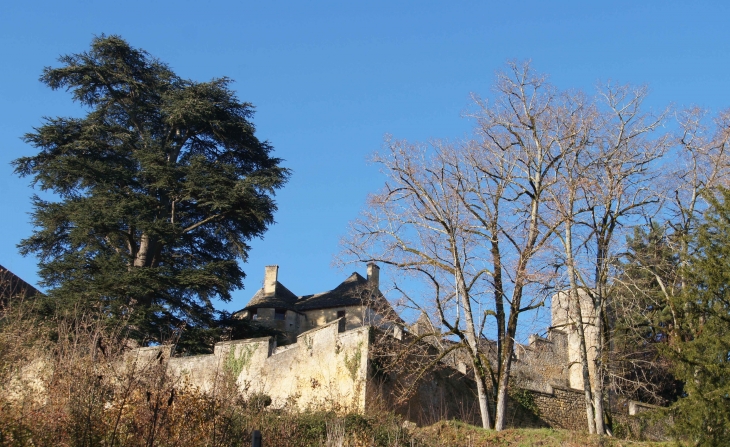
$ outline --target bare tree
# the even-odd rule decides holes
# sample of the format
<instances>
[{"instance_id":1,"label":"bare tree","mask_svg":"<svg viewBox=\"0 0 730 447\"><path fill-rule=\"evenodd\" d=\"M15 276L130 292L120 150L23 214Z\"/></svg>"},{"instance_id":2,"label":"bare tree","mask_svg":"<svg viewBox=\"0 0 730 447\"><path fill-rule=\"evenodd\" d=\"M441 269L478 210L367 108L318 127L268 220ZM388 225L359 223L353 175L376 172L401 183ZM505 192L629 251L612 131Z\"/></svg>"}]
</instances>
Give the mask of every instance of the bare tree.
<instances>
[{"instance_id":1,"label":"bare tree","mask_svg":"<svg viewBox=\"0 0 730 447\"><path fill-rule=\"evenodd\" d=\"M582 222L588 229L588 237L584 245L588 251L583 270L576 271L580 284L592 300L595 329L599 336L596 341L592 382L596 433L605 434L604 405L605 360L607 340L607 298L615 276L610 269L616 265L615 258L623 243L620 230L629 224L636 223L637 216L645 215L650 205L660 203L661 199L652 183L658 178L656 162L666 151L669 138L664 134L652 139L653 133L663 121L665 114L655 115L642 111L642 105L647 93L646 88L609 85L599 92L602 108L594 142L588 146L591 168L581 190L581 200L590 212Z\"/></svg>"},{"instance_id":2,"label":"bare tree","mask_svg":"<svg viewBox=\"0 0 730 447\"><path fill-rule=\"evenodd\" d=\"M362 218L352 224L351 235L344 243L346 253L359 260L375 260L415 274L426 280L432 291L432 302L442 325L468 348L477 380L483 427L491 426L487 393L490 385L496 392L496 430L504 429L509 379L520 314L541 307L549 293L553 278L546 256L561 220L546 204L551 195L548 191L558 186L556 172L562 162L564 146L577 137L574 117L584 105L565 93L560 93L530 69L529 64L511 63L506 73L498 74L494 98L490 101L475 98L478 110L472 115L477 121L476 140L459 145L447 145L437 142L425 147L397 141L387 141L385 154L376 157L388 178L385 189L370 198L369 205ZM496 319L496 353L493 366L480 350L487 320L491 315Z\"/></svg>"},{"instance_id":3,"label":"bare tree","mask_svg":"<svg viewBox=\"0 0 730 447\"><path fill-rule=\"evenodd\" d=\"M727 186L730 167L730 109L721 112L708 124L708 111L695 107L677 113L677 121L680 127L680 131L675 143L677 161L676 168L670 171L674 182L668 184L674 187L669 190L670 194L667 207L670 225L673 231L682 234L689 234L696 226L702 213L708 208L703 194L720 186Z\"/></svg>"},{"instance_id":4,"label":"bare tree","mask_svg":"<svg viewBox=\"0 0 730 447\"><path fill-rule=\"evenodd\" d=\"M362 218L352 223L351 237L343 241L346 254L395 266L405 271L419 275L427 281L433 293L433 300L441 321L451 334L461 339L468 348L474 366L482 423L485 428L491 428L487 392L487 365L478 350L479 322L472 309L475 286L486 271L477 268L480 257L480 246L469 231L468 215L459 197L463 193L453 161L458 159L452 151L457 148L436 144L430 148L413 145L400 141L387 141L386 146L387 153L376 156L375 161L383 166L389 178L383 191L370 197L368 207Z\"/></svg>"},{"instance_id":5,"label":"bare tree","mask_svg":"<svg viewBox=\"0 0 730 447\"><path fill-rule=\"evenodd\" d=\"M694 107L677 113L677 120L680 130L674 142L675 150L674 157L677 161L674 169L670 170L665 182L669 187L666 191L666 204L664 208L667 231L675 243L681 266L686 262L691 254L686 243L686 236L690 235L701 221L702 215L707 208L706 194L711 194L720 186L727 186L730 172L730 110L721 111L712 121L708 123L708 111ZM680 287L672 287L658 271L651 271L661 288L667 304L671 304L673 298L684 282L680 277L674 281ZM672 309L673 325L678 329L676 309ZM650 270L652 266L644 266Z\"/></svg>"},{"instance_id":6,"label":"bare tree","mask_svg":"<svg viewBox=\"0 0 730 447\"><path fill-rule=\"evenodd\" d=\"M491 285L494 294L495 314L497 321L497 403L495 428L500 431L506 427L506 406L513 352L520 314L542 306L552 281L545 255L554 237L560 220L546 205L552 189L558 187L556 175L564 156L563 147L567 141L575 138L576 129L569 123L582 104L565 93L560 93L545 81L545 77L534 73L527 64L509 64L509 75L500 75L496 87L496 97L493 103L479 102L481 107L477 116L480 145L479 158L473 156L471 164L478 174L476 184L484 193L466 197L474 217L480 224L480 233L490 245ZM496 194L491 194L483 185L492 185Z\"/></svg>"},{"instance_id":7,"label":"bare tree","mask_svg":"<svg viewBox=\"0 0 730 447\"><path fill-rule=\"evenodd\" d=\"M564 155L561 167L557 173L559 187L551 189L551 206L556 212L562 224L562 232L557 233L564 255L556 254L558 258L564 257L563 261L567 280L567 289L568 309L567 320L576 330L579 342L579 358L589 434L594 434L596 429L590 377L586 335L584 331L587 320L582 313L581 298L585 293L579 283L576 265L576 257L583 242L575 238L574 232L582 216L589 211L581 199L581 190L585 187L592 161L588 154L588 147L595 138L595 124L598 118L596 108L583 94L575 94L571 100L580 106L570 107L572 119L562 120L561 125L570 127L569 131L565 132L568 137L558 142ZM552 302L553 307L559 303Z\"/></svg>"}]
</instances>

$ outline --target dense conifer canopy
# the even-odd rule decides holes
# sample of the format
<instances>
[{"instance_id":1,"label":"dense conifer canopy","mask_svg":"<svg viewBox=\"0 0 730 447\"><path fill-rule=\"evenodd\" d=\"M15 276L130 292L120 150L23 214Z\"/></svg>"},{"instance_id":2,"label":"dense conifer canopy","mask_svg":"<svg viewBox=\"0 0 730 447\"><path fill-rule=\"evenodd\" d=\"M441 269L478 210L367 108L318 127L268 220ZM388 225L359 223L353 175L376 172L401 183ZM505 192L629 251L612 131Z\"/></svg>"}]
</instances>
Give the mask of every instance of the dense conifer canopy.
<instances>
[{"instance_id":1,"label":"dense conifer canopy","mask_svg":"<svg viewBox=\"0 0 730 447\"><path fill-rule=\"evenodd\" d=\"M32 219L36 231L19 244L22 254L36 254L40 261L40 275L57 305L79 304L99 306L112 317L125 317L139 338L156 341L177 328L202 329L212 326L215 314L211 299L231 300L231 291L241 287L244 274L238 263L247 257L249 239L262 236L273 220L276 205L272 196L287 180L289 173L272 154L272 145L255 137L252 105L238 100L227 77L200 83L178 77L168 66L115 35L94 38L89 51L60 57L61 68L45 68L40 80L53 89L65 89L89 112L82 118L52 117L23 138L40 151L35 155L14 160L16 174L29 177L41 190L53 192L58 200L46 200L34 195Z\"/></svg>"},{"instance_id":2,"label":"dense conifer canopy","mask_svg":"<svg viewBox=\"0 0 730 447\"><path fill-rule=\"evenodd\" d=\"M675 361L675 374L685 382L685 394L674 407L676 430L697 445L708 446L727 445L730 434L730 246L728 239L730 233L730 190L722 188L716 197L709 196L710 206L693 242L696 246L696 253L686 267L686 284L675 305L682 313L681 339L675 344L670 352Z\"/></svg>"}]
</instances>

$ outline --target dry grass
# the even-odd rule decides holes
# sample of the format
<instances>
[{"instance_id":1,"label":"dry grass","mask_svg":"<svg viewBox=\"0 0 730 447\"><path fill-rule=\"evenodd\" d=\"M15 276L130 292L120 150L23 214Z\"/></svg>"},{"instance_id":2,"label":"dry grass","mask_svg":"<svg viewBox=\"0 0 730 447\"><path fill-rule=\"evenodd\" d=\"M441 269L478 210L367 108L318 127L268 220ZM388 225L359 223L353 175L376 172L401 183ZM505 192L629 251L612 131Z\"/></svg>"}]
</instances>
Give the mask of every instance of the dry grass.
<instances>
[{"instance_id":1,"label":"dry grass","mask_svg":"<svg viewBox=\"0 0 730 447\"><path fill-rule=\"evenodd\" d=\"M537 446L548 447L671 447L679 446L677 443L647 442L630 441L564 430L540 429L511 429L498 432L488 430L454 421L443 421L430 426L416 429L413 434L414 438L428 446L458 447L504 446L519 447Z\"/></svg>"}]
</instances>

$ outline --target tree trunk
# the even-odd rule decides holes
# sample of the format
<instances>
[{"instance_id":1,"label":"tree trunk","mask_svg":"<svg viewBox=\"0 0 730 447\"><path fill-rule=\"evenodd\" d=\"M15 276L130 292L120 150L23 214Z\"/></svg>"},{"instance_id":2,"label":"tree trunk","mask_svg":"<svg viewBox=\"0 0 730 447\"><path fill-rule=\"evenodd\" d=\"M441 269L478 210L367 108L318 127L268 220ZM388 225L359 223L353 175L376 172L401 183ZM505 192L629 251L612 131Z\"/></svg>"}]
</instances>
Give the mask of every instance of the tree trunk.
<instances>
[{"instance_id":1,"label":"tree trunk","mask_svg":"<svg viewBox=\"0 0 730 447\"><path fill-rule=\"evenodd\" d=\"M506 415L509 380L511 369L512 357L517 329L518 317L522 309L520 308L522 295L526 280L525 276L527 265L533 253L538 234L538 217L540 198L538 193L542 187L541 176L537 174L532 182L535 189L531 203L530 222L527 240L519 259L516 271L514 288L510 305L510 314L508 319L507 330L504 337L504 344L500 359L501 369L498 382L495 430L500 431L506 429Z\"/></svg>"},{"instance_id":2,"label":"tree trunk","mask_svg":"<svg viewBox=\"0 0 730 447\"><path fill-rule=\"evenodd\" d=\"M576 282L576 277L572 247L572 221L569 217L565 224L565 247L570 290L569 291L569 307L574 307L575 311L575 317L574 321L579 339L579 355L582 373L584 396L588 428L590 434L596 434L596 429L594 415L594 408L592 400L591 386L585 336L579 289Z\"/></svg>"},{"instance_id":3,"label":"tree trunk","mask_svg":"<svg viewBox=\"0 0 730 447\"><path fill-rule=\"evenodd\" d=\"M509 382L512 359L512 354L514 347L514 335L516 331L517 319L517 313L514 312L510 314L504 348L501 361L502 365L501 372L498 383L496 417L495 429L499 431L506 429L506 416ZM516 290L516 295L521 294L521 290Z\"/></svg>"},{"instance_id":4,"label":"tree trunk","mask_svg":"<svg viewBox=\"0 0 730 447\"><path fill-rule=\"evenodd\" d=\"M594 362L593 393L596 428L596 434L605 435L603 396L604 392L603 379L603 346L604 340L603 327L606 295L605 288L607 281L607 257L609 244L617 221L611 216L604 216L603 221L603 231L599 234L597 239L595 295L593 302L593 318L597 336L596 341L596 352Z\"/></svg>"},{"instance_id":5,"label":"tree trunk","mask_svg":"<svg viewBox=\"0 0 730 447\"><path fill-rule=\"evenodd\" d=\"M502 277L502 272L501 255L498 238L494 236L491 242L491 252L493 267L494 298L495 300L495 315L497 322L497 359L501 359L504 345L505 322L504 301L504 293ZM501 377L502 365L498 360L497 371L497 377ZM492 235L498 234L497 225L492 226Z\"/></svg>"},{"instance_id":6,"label":"tree trunk","mask_svg":"<svg viewBox=\"0 0 730 447\"><path fill-rule=\"evenodd\" d=\"M596 356L594 362L594 381L593 391L596 427L596 433L600 435L605 434L603 399L603 367L602 363L603 349L603 333L602 304L603 298L599 285L598 302L595 308L596 331L598 335L596 342Z\"/></svg>"},{"instance_id":7,"label":"tree trunk","mask_svg":"<svg viewBox=\"0 0 730 447\"><path fill-rule=\"evenodd\" d=\"M151 237L147 234L143 233L140 238L140 243L136 253L134 255L133 267L158 267L161 250L163 246L159 239Z\"/></svg>"},{"instance_id":8,"label":"tree trunk","mask_svg":"<svg viewBox=\"0 0 730 447\"><path fill-rule=\"evenodd\" d=\"M483 366L478 363L478 361L474 361L474 368L477 387L479 405L482 423L482 427L486 429L491 429L491 420L489 410L489 405L487 393L487 388L484 375Z\"/></svg>"},{"instance_id":9,"label":"tree trunk","mask_svg":"<svg viewBox=\"0 0 730 447\"><path fill-rule=\"evenodd\" d=\"M499 377L497 393L496 419L495 430L500 431L504 430L506 427L506 416L508 392L509 380L509 375L511 367L511 355L507 354L504 356L506 357L502 363L502 372ZM512 344L508 338L505 344L505 353L512 351Z\"/></svg>"},{"instance_id":10,"label":"tree trunk","mask_svg":"<svg viewBox=\"0 0 730 447\"><path fill-rule=\"evenodd\" d=\"M578 290L573 289L572 293L575 294L577 313L576 312L577 319L576 326L579 338L579 354L582 371L582 378L586 411L589 433L596 434L595 416L592 392L591 391L591 382L588 362L583 319Z\"/></svg>"},{"instance_id":11,"label":"tree trunk","mask_svg":"<svg viewBox=\"0 0 730 447\"><path fill-rule=\"evenodd\" d=\"M139 246L135 255L134 256L134 267L142 267L147 266L149 250L150 250L150 240L149 236L145 232L141 236Z\"/></svg>"},{"instance_id":12,"label":"tree trunk","mask_svg":"<svg viewBox=\"0 0 730 447\"><path fill-rule=\"evenodd\" d=\"M486 388L486 372L479 358L479 336L476 332L471 306L471 302L469 298L458 258L455 252L452 252L454 257L454 278L456 283L457 297L457 301L461 300L467 327L467 339L471 352L477 386L478 396L482 421L482 425L484 429L491 429L491 423L490 419Z\"/></svg>"}]
</instances>

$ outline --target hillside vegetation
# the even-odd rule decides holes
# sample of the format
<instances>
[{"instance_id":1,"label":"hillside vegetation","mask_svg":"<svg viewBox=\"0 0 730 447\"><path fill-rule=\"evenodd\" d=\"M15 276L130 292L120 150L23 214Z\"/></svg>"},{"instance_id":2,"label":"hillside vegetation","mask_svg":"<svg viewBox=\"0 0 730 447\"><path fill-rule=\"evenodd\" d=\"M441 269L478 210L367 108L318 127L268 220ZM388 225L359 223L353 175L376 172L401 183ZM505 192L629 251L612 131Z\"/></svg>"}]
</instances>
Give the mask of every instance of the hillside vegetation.
<instances>
[{"instance_id":1,"label":"hillside vegetation","mask_svg":"<svg viewBox=\"0 0 730 447\"><path fill-rule=\"evenodd\" d=\"M222 368L213 391L204 392L177 381L165 373L165 361L161 357L147 364L137 364L125 357L124 334L89 314L72 314L40 320L33 309L39 302L26 301L7 306L0 313L0 446L249 446L252 430L261 430L266 447L345 446L504 446L514 445L575 446L663 445L656 443L639 443L564 431L544 430L510 430L495 432L453 421L443 421L427 427L418 428L385 409L379 409L364 415L322 411L315 408L302 412L293 408L271 409L268 395L239 393L232 372Z\"/></svg>"},{"instance_id":2,"label":"hillside vegetation","mask_svg":"<svg viewBox=\"0 0 730 447\"><path fill-rule=\"evenodd\" d=\"M642 447L677 446L678 443L637 441L619 439L563 430L541 429L510 429L499 432L487 430L453 421L444 421L431 426L418 429L414 432L414 437L427 446L452 446L456 447L497 446L516 446L570 447L587 446L616 447L623 446Z\"/></svg>"}]
</instances>

